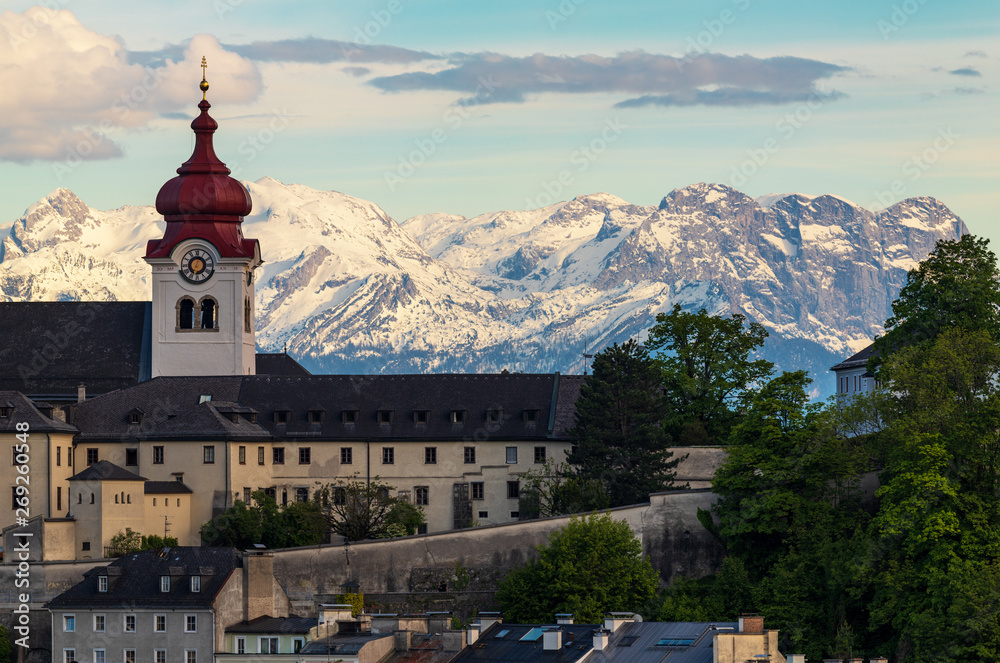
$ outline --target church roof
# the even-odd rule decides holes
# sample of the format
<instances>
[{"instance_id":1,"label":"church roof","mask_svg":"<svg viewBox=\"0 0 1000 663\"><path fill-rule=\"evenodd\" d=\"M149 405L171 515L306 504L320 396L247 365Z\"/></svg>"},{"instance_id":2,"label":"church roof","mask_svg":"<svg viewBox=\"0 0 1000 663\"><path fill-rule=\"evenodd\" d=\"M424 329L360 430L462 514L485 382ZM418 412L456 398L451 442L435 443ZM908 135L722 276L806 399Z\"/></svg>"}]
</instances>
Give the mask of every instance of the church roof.
<instances>
[{"instance_id":1,"label":"church roof","mask_svg":"<svg viewBox=\"0 0 1000 663\"><path fill-rule=\"evenodd\" d=\"M311 373L293 358L285 353L256 353L256 374L261 375L286 376L302 376L311 375Z\"/></svg>"},{"instance_id":2,"label":"church roof","mask_svg":"<svg viewBox=\"0 0 1000 663\"><path fill-rule=\"evenodd\" d=\"M350 440L363 439L396 440L456 439L527 440L565 439L572 424L581 377L555 374L448 374L444 375L308 376L162 377L76 405L73 422L81 432L78 441L177 440ZM132 423L128 413L137 408L145 412L139 424ZM488 420L490 411L502 410L501 422ZM453 422L453 411L464 411L464 422ZM354 422L344 415L345 411L357 412ZM426 420L418 420L415 412L426 412Z\"/></svg>"},{"instance_id":3,"label":"church roof","mask_svg":"<svg viewBox=\"0 0 1000 663\"><path fill-rule=\"evenodd\" d=\"M0 302L0 388L49 399L76 397L78 385L86 386L88 395L104 393L136 384L150 377L151 302Z\"/></svg>"},{"instance_id":4,"label":"church roof","mask_svg":"<svg viewBox=\"0 0 1000 663\"><path fill-rule=\"evenodd\" d=\"M106 460L100 460L68 479L71 481L76 480L116 480L145 481L146 479Z\"/></svg>"}]
</instances>

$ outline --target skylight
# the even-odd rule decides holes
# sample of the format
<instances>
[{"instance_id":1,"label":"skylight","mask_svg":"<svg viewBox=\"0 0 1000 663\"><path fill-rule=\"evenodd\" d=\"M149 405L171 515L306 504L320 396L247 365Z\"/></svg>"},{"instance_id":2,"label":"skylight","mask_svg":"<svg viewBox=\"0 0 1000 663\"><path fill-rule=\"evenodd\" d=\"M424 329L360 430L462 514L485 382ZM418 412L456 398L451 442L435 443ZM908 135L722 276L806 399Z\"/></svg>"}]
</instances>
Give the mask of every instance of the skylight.
<instances>
[{"instance_id":1,"label":"skylight","mask_svg":"<svg viewBox=\"0 0 1000 663\"><path fill-rule=\"evenodd\" d=\"M689 647L694 643L695 639L693 638L683 638L669 637L667 638L663 638L658 641L655 646Z\"/></svg>"},{"instance_id":2,"label":"skylight","mask_svg":"<svg viewBox=\"0 0 1000 663\"><path fill-rule=\"evenodd\" d=\"M538 640L543 634L543 629L535 627L529 630L520 640L521 641L533 642Z\"/></svg>"},{"instance_id":3,"label":"skylight","mask_svg":"<svg viewBox=\"0 0 1000 663\"><path fill-rule=\"evenodd\" d=\"M503 638L510 633L510 630L502 630L494 637L498 639Z\"/></svg>"}]
</instances>

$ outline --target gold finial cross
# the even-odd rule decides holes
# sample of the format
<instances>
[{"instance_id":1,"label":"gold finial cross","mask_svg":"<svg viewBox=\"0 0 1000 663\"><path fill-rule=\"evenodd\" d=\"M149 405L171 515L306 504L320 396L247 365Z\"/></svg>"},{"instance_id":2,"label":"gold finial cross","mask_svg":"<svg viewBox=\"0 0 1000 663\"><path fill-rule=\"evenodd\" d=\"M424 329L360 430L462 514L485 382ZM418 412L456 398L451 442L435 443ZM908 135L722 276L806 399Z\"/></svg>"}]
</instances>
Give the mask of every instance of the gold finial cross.
<instances>
[{"instance_id":1,"label":"gold finial cross","mask_svg":"<svg viewBox=\"0 0 1000 663\"><path fill-rule=\"evenodd\" d=\"M209 89L209 85L206 78L207 72L207 61L205 56L203 56L201 66L203 70L203 79L200 84L200 88L203 93L203 100L207 100L207 90Z\"/></svg>"}]
</instances>

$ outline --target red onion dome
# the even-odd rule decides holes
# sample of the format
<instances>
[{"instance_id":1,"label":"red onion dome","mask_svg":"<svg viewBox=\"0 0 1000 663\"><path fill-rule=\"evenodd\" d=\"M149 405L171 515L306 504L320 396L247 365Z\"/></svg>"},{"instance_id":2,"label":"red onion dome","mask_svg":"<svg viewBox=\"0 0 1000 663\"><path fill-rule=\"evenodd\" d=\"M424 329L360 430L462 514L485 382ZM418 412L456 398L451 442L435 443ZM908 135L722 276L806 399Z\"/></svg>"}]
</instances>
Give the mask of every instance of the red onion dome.
<instances>
[{"instance_id":1,"label":"red onion dome","mask_svg":"<svg viewBox=\"0 0 1000 663\"><path fill-rule=\"evenodd\" d=\"M244 240L240 226L244 217L252 212L252 202L249 193L241 183L229 176L231 172L215 153L213 145L213 135L219 125L207 112L211 106L204 96L210 86L204 78L200 85L204 98L198 105L201 114L190 123L196 137L193 155L175 171L179 174L162 186L156 198L156 210L163 215L167 225L163 239L148 242L147 257L167 257L176 244L191 237L199 237L213 243L224 256L241 256L252 255L256 240Z\"/></svg>"}]
</instances>

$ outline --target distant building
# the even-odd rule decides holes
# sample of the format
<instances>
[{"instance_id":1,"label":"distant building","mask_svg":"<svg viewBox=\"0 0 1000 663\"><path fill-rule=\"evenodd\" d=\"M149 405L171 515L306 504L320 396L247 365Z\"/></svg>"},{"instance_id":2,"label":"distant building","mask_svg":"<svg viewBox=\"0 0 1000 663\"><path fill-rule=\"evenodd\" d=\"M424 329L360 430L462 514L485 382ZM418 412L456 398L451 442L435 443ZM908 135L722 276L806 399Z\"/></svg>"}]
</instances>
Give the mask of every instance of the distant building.
<instances>
[{"instance_id":1,"label":"distant building","mask_svg":"<svg viewBox=\"0 0 1000 663\"><path fill-rule=\"evenodd\" d=\"M875 377L867 370L867 363L872 354L874 345L870 345L829 369L835 373L836 385L835 393L839 395L852 395L860 393L869 393L875 389Z\"/></svg>"},{"instance_id":2,"label":"distant building","mask_svg":"<svg viewBox=\"0 0 1000 663\"><path fill-rule=\"evenodd\" d=\"M287 597L274 578L272 556L265 552L241 553L232 548L176 547L128 554L103 567L96 567L85 573L83 581L54 598L48 605L52 622L52 657L56 663L82 662L87 663L210 663L217 652L225 652L226 627L264 617L288 617L289 605Z\"/></svg>"}]
</instances>

